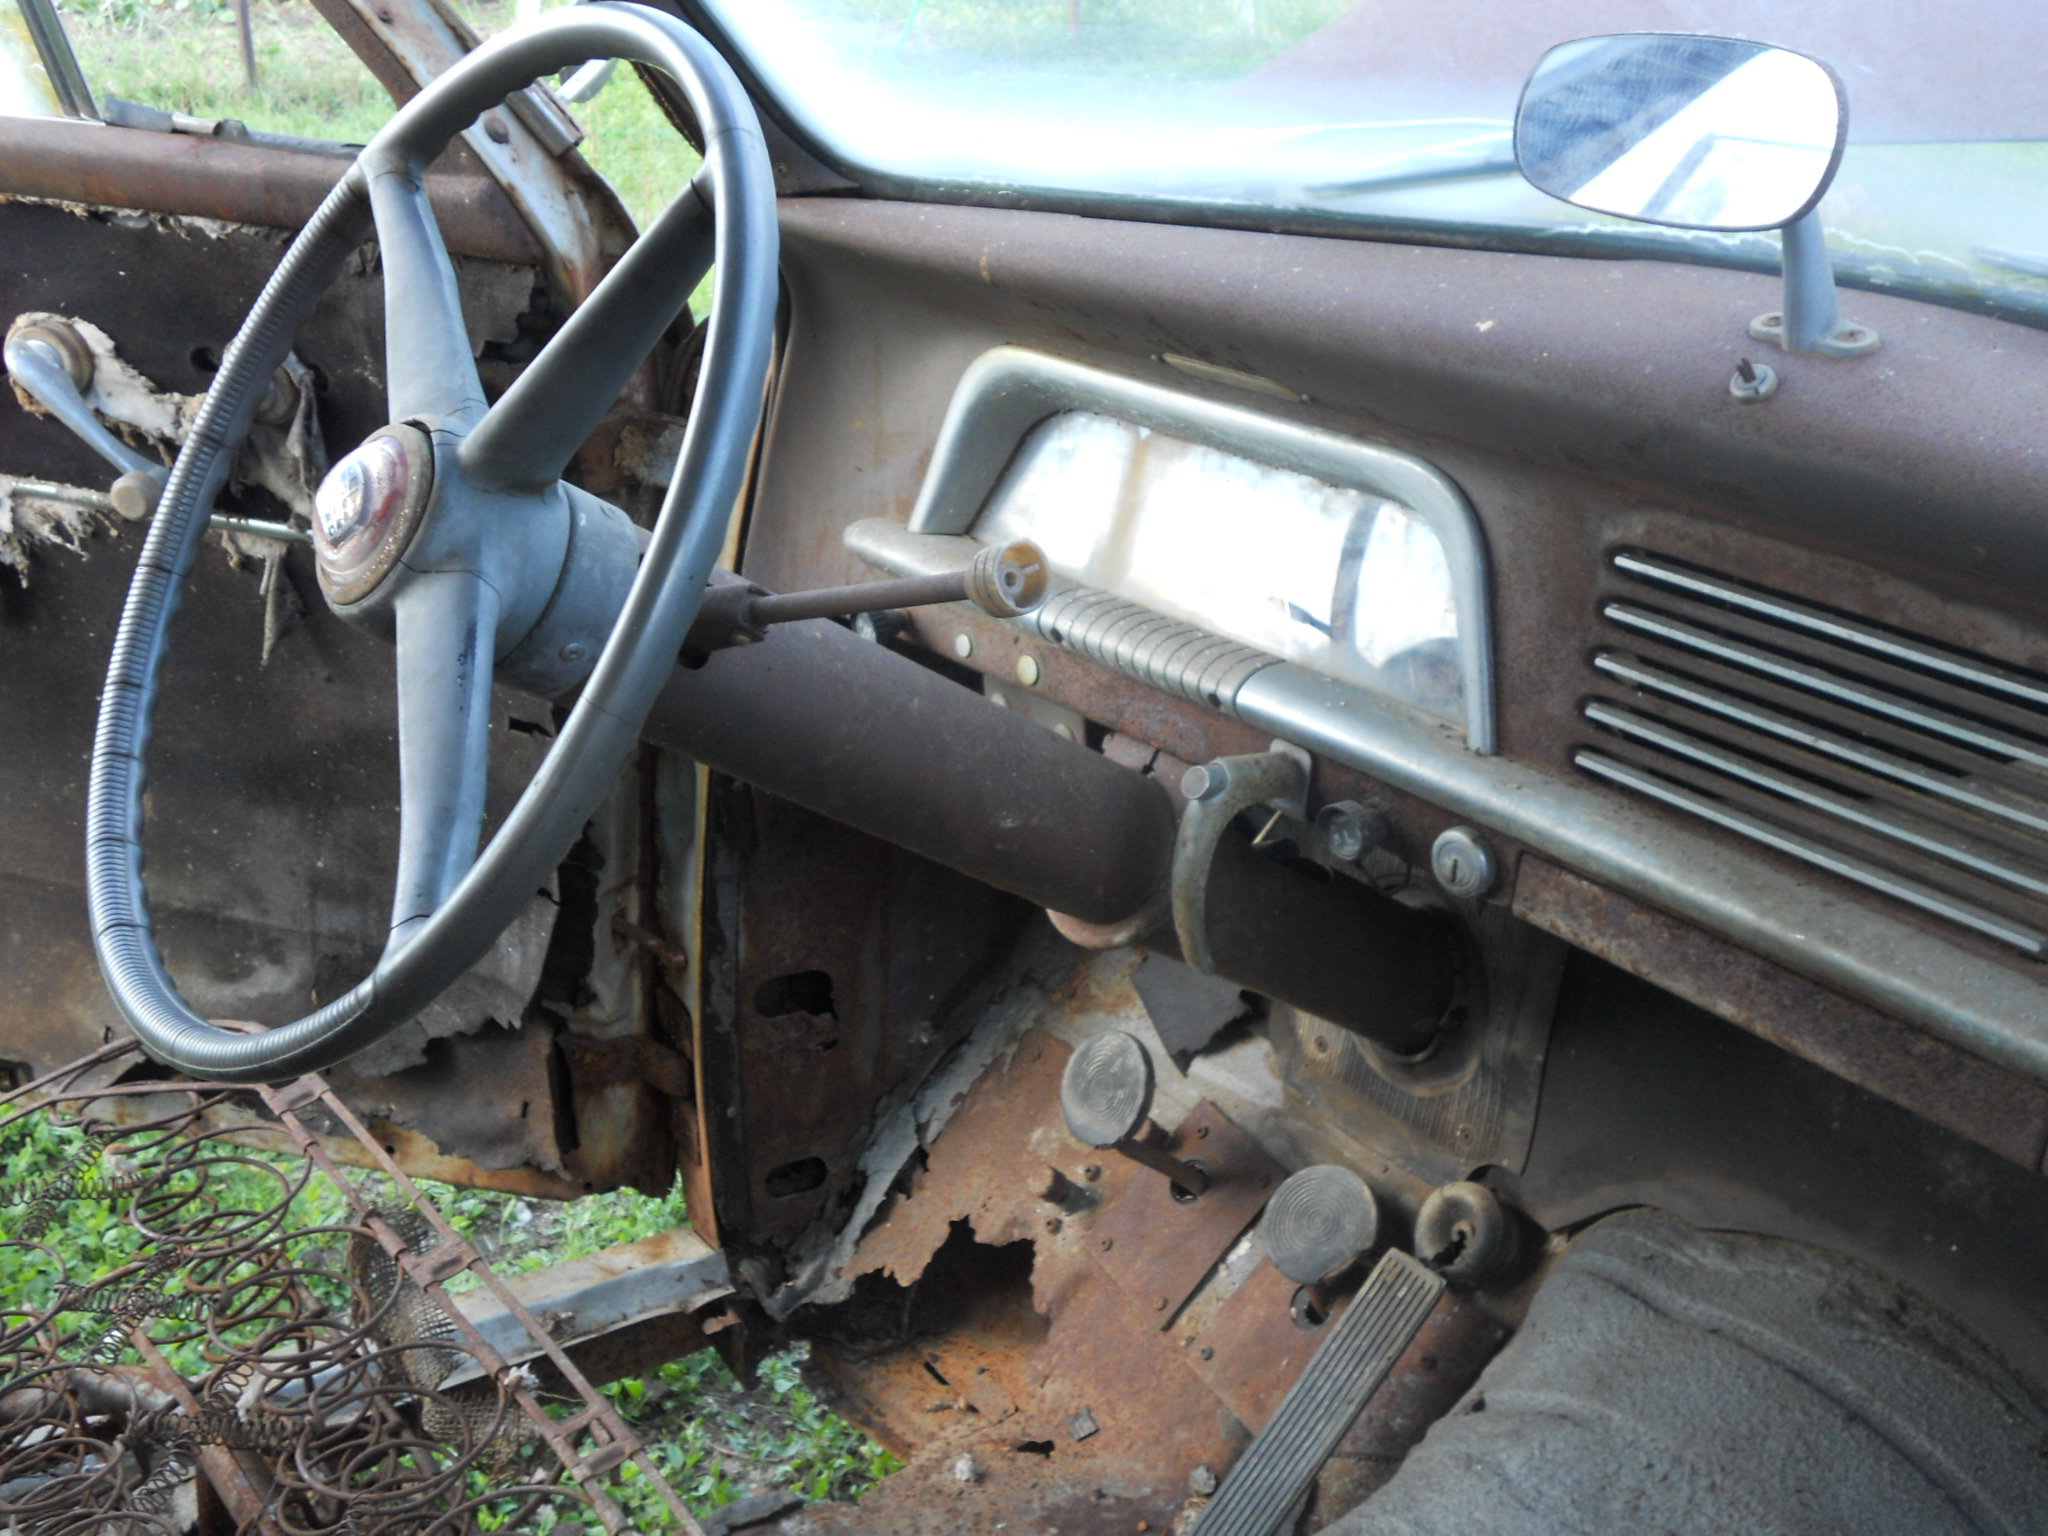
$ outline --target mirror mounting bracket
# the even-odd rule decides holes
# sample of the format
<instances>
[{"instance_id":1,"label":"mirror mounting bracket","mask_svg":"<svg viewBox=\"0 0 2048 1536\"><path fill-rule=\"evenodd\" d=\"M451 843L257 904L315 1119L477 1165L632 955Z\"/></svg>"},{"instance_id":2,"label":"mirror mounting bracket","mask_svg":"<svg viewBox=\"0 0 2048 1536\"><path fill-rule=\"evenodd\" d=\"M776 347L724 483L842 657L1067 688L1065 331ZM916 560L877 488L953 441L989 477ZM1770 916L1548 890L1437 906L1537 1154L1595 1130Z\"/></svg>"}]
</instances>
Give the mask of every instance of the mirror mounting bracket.
<instances>
[{"instance_id":1,"label":"mirror mounting bracket","mask_svg":"<svg viewBox=\"0 0 2048 1536\"><path fill-rule=\"evenodd\" d=\"M1817 207L1781 229L1784 298L1782 310L1760 315L1748 325L1751 337L1778 345L1788 352L1847 358L1871 354L1881 343L1877 332L1869 326L1841 321L1833 270Z\"/></svg>"}]
</instances>

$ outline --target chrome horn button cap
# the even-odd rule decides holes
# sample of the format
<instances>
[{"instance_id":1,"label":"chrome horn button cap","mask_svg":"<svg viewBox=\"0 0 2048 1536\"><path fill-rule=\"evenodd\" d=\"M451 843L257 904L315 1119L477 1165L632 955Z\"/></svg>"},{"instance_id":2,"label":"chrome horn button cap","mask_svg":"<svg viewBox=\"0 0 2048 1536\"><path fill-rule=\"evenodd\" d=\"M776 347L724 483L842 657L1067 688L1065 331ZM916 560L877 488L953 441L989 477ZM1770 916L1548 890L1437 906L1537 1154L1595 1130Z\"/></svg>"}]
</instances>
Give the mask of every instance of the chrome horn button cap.
<instances>
[{"instance_id":1,"label":"chrome horn button cap","mask_svg":"<svg viewBox=\"0 0 2048 1536\"><path fill-rule=\"evenodd\" d=\"M433 445L425 431L403 422L379 429L331 469L316 493L312 532L320 583L330 602L340 607L358 602L377 588L410 544L431 499L433 484Z\"/></svg>"}]
</instances>

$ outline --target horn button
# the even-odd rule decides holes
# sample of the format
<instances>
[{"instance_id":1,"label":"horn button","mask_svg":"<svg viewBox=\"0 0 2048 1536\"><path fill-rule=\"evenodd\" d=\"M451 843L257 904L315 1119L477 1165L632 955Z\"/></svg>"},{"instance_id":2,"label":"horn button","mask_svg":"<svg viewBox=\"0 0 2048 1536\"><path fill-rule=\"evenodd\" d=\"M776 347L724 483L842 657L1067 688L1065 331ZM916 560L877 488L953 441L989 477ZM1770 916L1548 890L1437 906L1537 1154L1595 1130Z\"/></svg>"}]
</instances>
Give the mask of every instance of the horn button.
<instances>
[{"instance_id":1,"label":"horn button","mask_svg":"<svg viewBox=\"0 0 2048 1536\"><path fill-rule=\"evenodd\" d=\"M431 498L434 478L432 442L423 430L408 424L395 424L379 429L332 468L316 492L312 530L320 584L330 602L343 606L358 602L377 588L409 545Z\"/></svg>"}]
</instances>

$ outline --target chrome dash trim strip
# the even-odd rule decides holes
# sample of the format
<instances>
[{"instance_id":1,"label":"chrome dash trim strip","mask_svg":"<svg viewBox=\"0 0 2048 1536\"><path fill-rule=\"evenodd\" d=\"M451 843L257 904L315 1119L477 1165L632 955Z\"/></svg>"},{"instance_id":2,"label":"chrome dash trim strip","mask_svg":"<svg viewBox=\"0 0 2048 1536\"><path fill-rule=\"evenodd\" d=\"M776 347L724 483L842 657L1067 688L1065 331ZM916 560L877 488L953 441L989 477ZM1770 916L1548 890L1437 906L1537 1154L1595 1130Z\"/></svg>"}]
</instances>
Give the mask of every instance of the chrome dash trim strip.
<instances>
[{"instance_id":1,"label":"chrome dash trim strip","mask_svg":"<svg viewBox=\"0 0 2048 1536\"><path fill-rule=\"evenodd\" d=\"M1730 641L1676 620L1618 603L1605 605L1602 616L1617 625L1820 696L1992 754L2048 768L2048 748L1962 718L1932 706L1844 678L1811 665L1791 661L1745 644Z\"/></svg>"},{"instance_id":2,"label":"chrome dash trim strip","mask_svg":"<svg viewBox=\"0 0 2048 1536\"><path fill-rule=\"evenodd\" d=\"M2048 810L2037 810L1976 791L1962 782L1929 772L1902 758L1808 725L1761 706L1745 704L1646 665L1625 663L1605 651L1594 658L1596 667L1618 678L1719 715L1738 724L1822 756L2038 833L2048 835Z\"/></svg>"},{"instance_id":3,"label":"chrome dash trim strip","mask_svg":"<svg viewBox=\"0 0 2048 1536\"><path fill-rule=\"evenodd\" d=\"M2003 669L1844 619L1786 598L1760 592L1634 553L1622 552L1612 556L1615 567L1642 579L1740 608L1765 619L2020 700L2048 710L2048 688Z\"/></svg>"},{"instance_id":4,"label":"chrome dash trim strip","mask_svg":"<svg viewBox=\"0 0 2048 1536\"><path fill-rule=\"evenodd\" d=\"M1726 744L1694 736L1687 732L1595 701L1583 707L1587 719L1634 741L1680 757L1771 794L1797 802L1823 814L2018 889L2048 898L2048 881L1868 811L1853 802L1724 749Z\"/></svg>"},{"instance_id":5,"label":"chrome dash trim strip","mask_svg":"<svg viewBox=\"0 0 2048 1536\"><path fill-rule=\"evenodd\" d=\"M1639 792L1815 866L2039 956L2048 948L2048 937L1929 888L1859 862L1602 755L1583 750L1575 754L1575 763L1585 771Z\"/></svg>"}]
</instances>

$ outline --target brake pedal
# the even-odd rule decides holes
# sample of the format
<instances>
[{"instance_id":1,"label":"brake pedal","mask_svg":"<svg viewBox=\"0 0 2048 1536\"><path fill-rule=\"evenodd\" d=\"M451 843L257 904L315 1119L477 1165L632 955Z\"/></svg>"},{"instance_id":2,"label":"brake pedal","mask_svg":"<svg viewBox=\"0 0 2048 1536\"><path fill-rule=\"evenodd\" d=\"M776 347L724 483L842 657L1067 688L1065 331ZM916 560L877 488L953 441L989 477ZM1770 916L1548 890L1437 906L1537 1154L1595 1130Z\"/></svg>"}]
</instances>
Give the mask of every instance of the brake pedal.
<instances>
[{"instance_id":1,"label":"brake pedal","mask_svg":"<svg viewBox=\"0 0 2048 1536\"><path fill-rule=\"evenodd\" d=\"M1234 1468L1194 1527L1195 1536L1271 1536L1311 1483L1374 1392L1415 1337L1445 1289L1445 1281L1409 1255L1391 1249L1378 1261L1346 1312L1287 1393L1276 1413Z\"/></svg>"}]
</instances>

